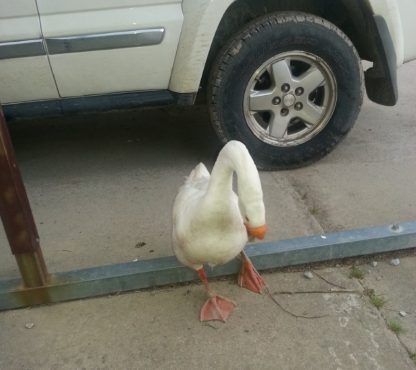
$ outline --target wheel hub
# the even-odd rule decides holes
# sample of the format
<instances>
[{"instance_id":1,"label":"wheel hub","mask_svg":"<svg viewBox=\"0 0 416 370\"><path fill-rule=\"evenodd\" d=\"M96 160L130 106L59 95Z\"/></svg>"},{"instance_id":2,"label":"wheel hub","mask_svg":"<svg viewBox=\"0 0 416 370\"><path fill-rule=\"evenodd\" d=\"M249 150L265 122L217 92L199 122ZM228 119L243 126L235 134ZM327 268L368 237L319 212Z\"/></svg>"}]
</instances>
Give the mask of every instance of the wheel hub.
<instances>
[{"instance_id":1,"label":"wheel hub","mask_svg":"<svg viewBox=\"0 0 416 370\"><path fill-rule=\"evenodd\" d=\"M286 94L283 98L283 103L286 107L290 107L294 105L296 101L296 97L293 94L289 93L290 94Z\"/></svg>"}]
</instances>

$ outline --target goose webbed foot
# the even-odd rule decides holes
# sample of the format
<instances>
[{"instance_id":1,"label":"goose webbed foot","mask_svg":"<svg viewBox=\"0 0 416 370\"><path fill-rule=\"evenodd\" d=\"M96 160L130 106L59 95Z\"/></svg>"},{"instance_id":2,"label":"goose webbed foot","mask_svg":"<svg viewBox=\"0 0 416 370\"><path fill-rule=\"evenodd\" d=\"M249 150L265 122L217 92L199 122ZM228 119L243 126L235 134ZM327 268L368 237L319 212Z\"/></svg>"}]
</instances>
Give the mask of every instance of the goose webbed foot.
<instances>
[{"instance_id":1,"label":"goose webbed foot","mask_svg":"<svg viewBox=\"0 0 416 370\"><path fill-rule=\"evenodd\" d=\"M266 283L255 268L251 261L244 252L241 252L242 264L238 279L238 283L240 287L243 287L256 293L261 294L266 287Z\"/></svg>"},{"instance_id":2,"label":"goose webbed foot","mask_svg":"<svg viewBox=\"0 0 416 370\"><path fill-rule=\"evenodd\" d=\"M214 294L211 290L209 286L207 277L203 267L197 270L199 276L202 281L209 296L209 298L202 307L200 313L200 321L208 321L217 320L225 322L234 309L236 305L235 303L224 297Z\"/></svg>"},{"instance_id":3,"label":"goose webbed foot","mask_svg":"<svg viewBox=\"0 0 416 370\"><path fill-rule=\"evenodd\" d=\"M234 302L231 301L224 297L217 295L213 295L208 299L202 307L200 313L200 321L208 321L217 320L225 322L236 306Z\"/></svg>"}]
</instances>

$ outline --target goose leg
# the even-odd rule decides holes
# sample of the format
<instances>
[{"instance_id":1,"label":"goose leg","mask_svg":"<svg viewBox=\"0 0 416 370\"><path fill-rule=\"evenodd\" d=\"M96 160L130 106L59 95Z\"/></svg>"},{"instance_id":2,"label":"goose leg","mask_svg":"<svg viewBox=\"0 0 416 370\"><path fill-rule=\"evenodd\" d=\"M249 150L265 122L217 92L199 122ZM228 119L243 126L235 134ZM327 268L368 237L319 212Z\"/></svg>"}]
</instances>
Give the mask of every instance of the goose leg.
<instances>
[{"instance_id":1,"label":"goose leg","mask_svg":"<svg viewBox=\"0 0 416 370\"><path fill-rule=\"evenodd\" d=\"M204 284L206 290L209 298L204 304L201 309L200 314L200 321L204 321L219 320L225 322L233 310L236 305L231 301L224 297L214 294L211 290L208 284L208 280L205 272L203 267L197 271L200 278Z\"/></svg>"},{"instance_id":2,"label":"goose leg","mask_svg":"<svg viewBox=\"0 0 416 370\"><path fill-rule=\"evenodd\" d=\"M242 260L242 264L239 276L238 281L239 286L260 294L262 293L266 286L265 282L243 250L241 253Z\"/></svg>"}]
</instances>

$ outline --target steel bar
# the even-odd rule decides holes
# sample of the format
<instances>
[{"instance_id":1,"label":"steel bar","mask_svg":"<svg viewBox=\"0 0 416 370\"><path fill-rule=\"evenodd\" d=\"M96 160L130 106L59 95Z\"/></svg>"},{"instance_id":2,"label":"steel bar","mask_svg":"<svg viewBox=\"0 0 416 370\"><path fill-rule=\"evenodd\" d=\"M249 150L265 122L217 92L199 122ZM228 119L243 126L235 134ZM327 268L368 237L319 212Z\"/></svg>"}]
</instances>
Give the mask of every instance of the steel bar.
<instances>
[{"instance_id":1,"label":"steel bar","mask_svg":"<svg viewBox=\"0 0 416 370\"><path fill-rule=\"evenodd\" d=\"M8 240L13 254L15 255L23 281L25 287L33 287L45 285L47 281L48 274L40 247L38 234L22 179L16 163L14 151L3 113L0 107L0 213Z\"/></svg>"},{"instance_id":2,"label":"steel bar","mask_svg":"<svg viewBox=\"0 0 416 370\"><path fill-rule=\"evenodd\" d=\"M0 310L4 310L46 303L51 303L104 295L197 280L197 273L181 265L174 256L166 257L114 265L103 266L52 274L47 286L27 289L20 287L20 279L0 280ZM416 247L416 222L408 222L403 224L381 226L340 232L331 234L297 238L293 239L255 244L247 246L246 252L256 266L260 270L360 256L408 249ZM225 265L216 267L207 274L211 277L216 277L237 274L240 264L237 259Z\"/></svg>"}]
</instances>

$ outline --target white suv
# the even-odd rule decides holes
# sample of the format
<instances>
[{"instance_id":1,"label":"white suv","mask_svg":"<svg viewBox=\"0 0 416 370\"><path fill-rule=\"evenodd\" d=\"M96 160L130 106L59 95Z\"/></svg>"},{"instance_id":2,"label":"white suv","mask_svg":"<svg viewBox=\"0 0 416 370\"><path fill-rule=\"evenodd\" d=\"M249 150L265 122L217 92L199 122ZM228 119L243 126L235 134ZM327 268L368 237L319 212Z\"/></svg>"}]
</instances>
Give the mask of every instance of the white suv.
<instances>
[{"instance_id":1,"label":"white suv","mask_svg":"<svg viewBox=\"0 0 416 370\"><path fill-rule=\"evenodd\" d=\"M8 118L96 110L121 109L143 105L176 104L193 104L200 90L209 106L213 125L221 141L236 139L245 143L260 168L269 169L289 168L303 165L323 157L345 136L355 122L362 102L364 86L370 99L383 105L394 105L397 100L396 67L416 57L416 0L22 0L16 1L0 0L0 101ZM373 66L363 73L361 60L371 61Z\"/></svg>"}]
</instances>

